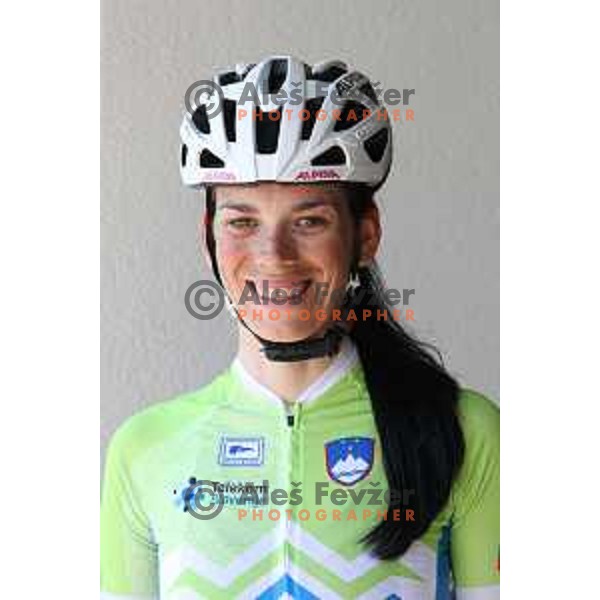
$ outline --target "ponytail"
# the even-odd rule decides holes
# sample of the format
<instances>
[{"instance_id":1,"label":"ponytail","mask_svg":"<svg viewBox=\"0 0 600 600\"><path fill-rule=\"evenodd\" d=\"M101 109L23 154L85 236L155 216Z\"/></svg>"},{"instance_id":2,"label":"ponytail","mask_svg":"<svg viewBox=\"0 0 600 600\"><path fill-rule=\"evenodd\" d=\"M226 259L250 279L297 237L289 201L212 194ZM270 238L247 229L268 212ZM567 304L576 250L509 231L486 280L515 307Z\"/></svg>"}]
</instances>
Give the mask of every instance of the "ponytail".
<instances>
[{"instance_id":1,"label":"ponytail","mask_svg":"<svg viewBox=\"0 0 600 600\"><path fill-rule=\"evenodd\" d=\"M395 559L405 553L411 544L422 536L448 501L453 482L463 461L464 451L464 440L457 414L458 384L447 372L435 348L412 338L395 320L358 319L350 335L357 347L372 405L373 413L382 447L383 464L389 489L400 493L397 498L392 494L388 510L400 509L406 491L415 490L408 508L415 509L415 521L383 520L365 535L361 541L372 547L372 551L379 559ZM374 315L378 309L392 315L393 308L386 302L382 277L378 267L356 268L360 283L361 298L353 307L358 312L368 308ZM361 186L354 186L349 193L351 211L358 225L372 198L372 192Z\"/></svg>"}]
</instances>

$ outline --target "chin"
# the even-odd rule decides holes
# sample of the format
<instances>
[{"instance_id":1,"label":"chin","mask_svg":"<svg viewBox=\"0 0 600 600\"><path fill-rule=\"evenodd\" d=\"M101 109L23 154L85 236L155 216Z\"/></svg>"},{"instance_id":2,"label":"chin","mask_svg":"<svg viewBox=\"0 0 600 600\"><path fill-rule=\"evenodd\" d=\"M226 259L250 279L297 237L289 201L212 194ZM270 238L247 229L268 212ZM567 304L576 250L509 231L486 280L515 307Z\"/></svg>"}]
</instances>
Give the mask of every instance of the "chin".
<instances>
[{"instance_id":1,"label":"chin","mask_svg":"<svg viewBox=\"0 0 600 600\"><path fill-rule=\"evenodd\" d=\"M260 336L268 340L276 342L294 342L303 340L313 337L318 337L324 334L327 329L328 324L323 322L309 322L294 321L275 323L257 322L247 324Z\"/></svg>"}]
</instances>

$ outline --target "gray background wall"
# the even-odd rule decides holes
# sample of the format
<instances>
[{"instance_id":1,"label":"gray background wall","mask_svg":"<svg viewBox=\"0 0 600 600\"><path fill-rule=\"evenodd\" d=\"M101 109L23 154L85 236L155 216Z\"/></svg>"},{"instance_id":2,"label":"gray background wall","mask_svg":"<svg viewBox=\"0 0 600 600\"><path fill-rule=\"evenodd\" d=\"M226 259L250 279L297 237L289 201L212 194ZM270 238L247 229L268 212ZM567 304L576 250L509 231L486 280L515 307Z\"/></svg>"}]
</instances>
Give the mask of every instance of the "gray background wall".
<instances>
[{"instance_id":1,"label":"gray background wall","mask_svg":"<svg viewBox=\"0 0 600 600\"><path fill-rule=\"evenodd\" d=\"M380 258L389 286L417 289L410 302L418 319L412 331L439 346L451 371L464 383L499 400L499 18L497 0L347 1L192 1L102 0L102 106L101 399L101 448L124 418L147 405L203 385L231 360L236 345L233 327L225 313L213 321L196 321L186 311L183 300L185 289L196 280L210 277L198 250L197 223L202 213L202 195L181 187L178 171L179 130L184 92L191 83L210 74L213 67L258 60L271 53L291 53L311 63L339 57L388 87L416 89L410 103L415 112L415 123L394 125L395 168L380 195L384 224L384 238Z\"/></svg>"}]
</instances>

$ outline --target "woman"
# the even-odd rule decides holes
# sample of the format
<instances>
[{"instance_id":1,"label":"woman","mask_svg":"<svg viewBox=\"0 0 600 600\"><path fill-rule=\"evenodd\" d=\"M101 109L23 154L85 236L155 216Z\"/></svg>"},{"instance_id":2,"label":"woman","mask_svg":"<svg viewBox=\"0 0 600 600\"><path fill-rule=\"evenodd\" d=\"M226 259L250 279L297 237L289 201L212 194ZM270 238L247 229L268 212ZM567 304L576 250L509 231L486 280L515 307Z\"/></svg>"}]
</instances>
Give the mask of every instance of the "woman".
<instances>
[{"instance_id":1,"label":"woman","mask_svg":"<svg viewBox=\"0 0 600 600\"><path fill-rule=\"evenodd\" d=\"M221 90L212 102L196 108L182 125L181 170L185 184L206 188L205 244L208 258L240 330L238 354L231 367L202 389L154 406L129 419L112 438L108 454L102 506L102 589L108 598L364 598L416 600L450 598L482 600L499 597L499 492L498 411L489 399L460 387L431 353L403 331L386 299L374 262L382 232L373 193L383 184L391 164L391 129L368 79L338 61L309 66L291 57L270 57L256 65L243 65L214 77ZM244 88L283 96L283 106L264 100L255 110L242 111Z\"/></svg>"}]
</instances>

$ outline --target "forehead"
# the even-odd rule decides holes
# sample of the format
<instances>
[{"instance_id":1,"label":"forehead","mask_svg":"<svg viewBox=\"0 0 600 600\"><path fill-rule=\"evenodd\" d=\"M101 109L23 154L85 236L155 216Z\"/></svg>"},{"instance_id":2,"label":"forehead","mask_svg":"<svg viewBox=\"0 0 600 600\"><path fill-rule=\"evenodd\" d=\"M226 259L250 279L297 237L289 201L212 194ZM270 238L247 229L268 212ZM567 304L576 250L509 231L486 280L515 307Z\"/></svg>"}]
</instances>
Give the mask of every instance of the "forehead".
<instances>
[{"instance_id":1,"label":"forehead","mask_svg":"<svg viewBox=\"0 0 600 600\"><path fill-rule=\"evenodd\" d=\"M253 184L229 185L215 186L217 208L224 208L233 206L237 203L241 202L252 205L256 209L266 208L270 209L279 208L294 208L307 206L328 205L340 209L346 202L346 189L338 183L300 184L291 184L271 182Z\"/></svg>"}]
</instances>

